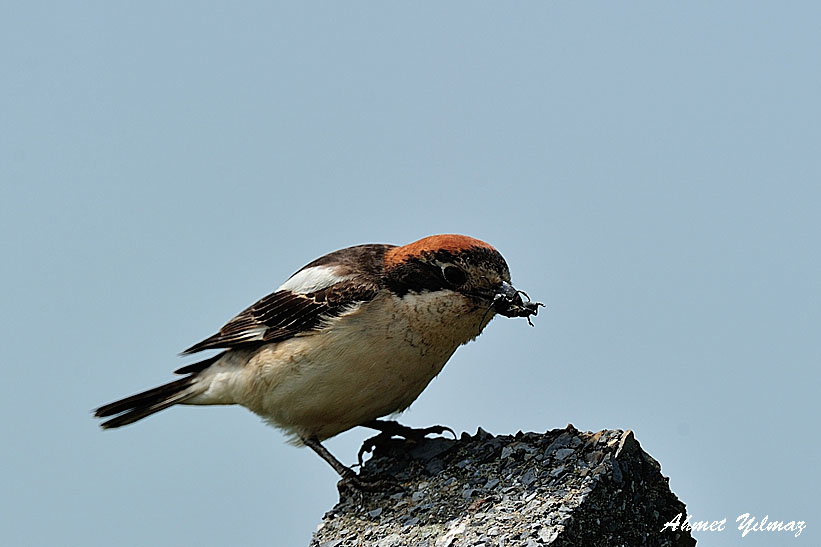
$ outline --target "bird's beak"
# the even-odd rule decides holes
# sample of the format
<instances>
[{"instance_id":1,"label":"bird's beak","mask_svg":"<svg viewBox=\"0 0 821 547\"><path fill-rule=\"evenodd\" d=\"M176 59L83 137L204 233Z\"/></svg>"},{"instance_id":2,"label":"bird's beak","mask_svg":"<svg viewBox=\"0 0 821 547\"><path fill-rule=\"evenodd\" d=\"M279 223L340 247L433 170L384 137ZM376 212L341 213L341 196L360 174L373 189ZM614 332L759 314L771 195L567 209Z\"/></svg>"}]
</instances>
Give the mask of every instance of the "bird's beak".
<instances>
[{"instance_id":1,"label":"bird's beak","mask_svg":"<svg viewBox=\"0 0 821 547\"><path fill-rule=\"evenodd\" d=\"M540 303L531 301L529 297L522 291L517 290L517 289L503 280L497 288L493 298L492 305L494 310L501 315L508 317L527 317L529 323L529 317L537 315L538 307L544 305ZM526 303L522 298L523 293L527 299Z\"/></svg>"}]
</instances>

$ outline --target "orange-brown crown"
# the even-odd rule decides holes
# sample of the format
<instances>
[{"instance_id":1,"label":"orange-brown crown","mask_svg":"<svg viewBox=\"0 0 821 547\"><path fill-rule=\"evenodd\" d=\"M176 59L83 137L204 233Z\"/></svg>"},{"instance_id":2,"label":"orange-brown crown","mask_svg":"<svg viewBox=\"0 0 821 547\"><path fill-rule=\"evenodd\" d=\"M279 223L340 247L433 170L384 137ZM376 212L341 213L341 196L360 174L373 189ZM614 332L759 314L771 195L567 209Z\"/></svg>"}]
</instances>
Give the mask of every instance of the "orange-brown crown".
<instances>
[{"instance_id":1,"label":"orange-brown crown","mask_svg":"<svg viewBox=\"0 0 821 547\"><path fill-rule=\"evenodd\" d=\"M426 237L404 246L391 248L385 253L384 262L387 269L413 258L421 257L425 254L440 251L446 251L456 254L462 251L473 248L483 248L495 251L492 246L480 240L468 236L453 234L440 234Z\"/></svg>"}]
</instances>

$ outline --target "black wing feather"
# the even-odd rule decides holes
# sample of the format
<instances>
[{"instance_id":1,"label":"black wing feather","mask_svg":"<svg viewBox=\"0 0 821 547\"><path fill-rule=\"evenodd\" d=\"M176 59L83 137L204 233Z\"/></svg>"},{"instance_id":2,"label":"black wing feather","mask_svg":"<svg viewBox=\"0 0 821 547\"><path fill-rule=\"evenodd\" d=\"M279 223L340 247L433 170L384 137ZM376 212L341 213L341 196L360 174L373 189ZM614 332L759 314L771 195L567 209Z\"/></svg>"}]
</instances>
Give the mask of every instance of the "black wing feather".
<instances>
[{"instance_id":1,"label":"black wing feather","mask_svg":"<svg viewBox=\"0 0 821 547\"><path fill-rule=\"evenodd\" d=\"M290 291L278 291L263 298L236 316L223 326L219 332L185 350L182 354L191 354L207 349L230 348L282 341L297 335L321 329L324 321L340 315L353 306L373 299L377 295L378 287L375 283L363 283L361 279L337 284L322 290L307 294L297 294Z\"/></svg>"}]
</instances>

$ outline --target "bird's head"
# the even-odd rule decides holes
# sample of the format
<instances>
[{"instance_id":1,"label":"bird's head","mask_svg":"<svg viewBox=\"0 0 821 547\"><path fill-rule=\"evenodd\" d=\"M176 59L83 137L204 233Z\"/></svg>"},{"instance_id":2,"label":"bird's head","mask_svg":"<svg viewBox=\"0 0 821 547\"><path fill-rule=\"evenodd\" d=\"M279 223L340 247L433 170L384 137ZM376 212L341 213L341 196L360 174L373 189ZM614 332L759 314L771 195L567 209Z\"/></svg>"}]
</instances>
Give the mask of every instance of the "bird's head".
<instances>
[{"instance_id":1,"label":"bird's head","mask_svg":"<svg viewBox=\"0 0 821 547\"><path fill-rule=\"evenodd\" d=\"M474 302L476 306L509 317L526 317L530 323L530 316L535 316L541 303L533 302L525 295L526 301L522 299L523 292L512 287L508 265L500 253L492 246L480 240L462 235L445 234L430 236L404 246L391 248L385 255L385 267L386 283L394 293L401 295L413 292L448 290L460 294Z\"/></svg>"}]
</instances>

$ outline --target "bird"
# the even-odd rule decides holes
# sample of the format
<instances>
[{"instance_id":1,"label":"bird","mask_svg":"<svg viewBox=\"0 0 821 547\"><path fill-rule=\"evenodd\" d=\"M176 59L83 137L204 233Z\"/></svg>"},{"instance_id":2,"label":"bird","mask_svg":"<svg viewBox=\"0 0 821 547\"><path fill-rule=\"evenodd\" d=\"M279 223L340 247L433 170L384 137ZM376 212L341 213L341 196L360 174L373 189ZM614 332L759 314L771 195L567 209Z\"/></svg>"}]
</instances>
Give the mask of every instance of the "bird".
<instances>
[{"instance_id":1,"label":"bird","mask_svg":"<svg viewBox=\"0 0 821 547\"><path fill-rule=\"evenodd\" d=\"M207 350L220 350L216 355L174 371L184 377L97 408L94 416L108 419L100 424L103 429L120 428L175 405L242 405L262 418L265 422L283 431L291 444L308 446L333 467L343 480L362 490L379 489L385 481L365 481L328 451L321 442L359 425L381 432L364 443L358 459L380 441L395 436L411 439L451 430L440 425L417 430L383 418L397 414L409 407L442 369L458 347L476 338L495 315L531 319L543 304L531 301L527 294L513 287L507 262L493 246L478 239L458 234L441 234L422 238L407 245L365 244L337 250L312 261L289 277L279 288L233 317L215 334L181 352L184 356Z\"/></svg>"}]
</instances>

